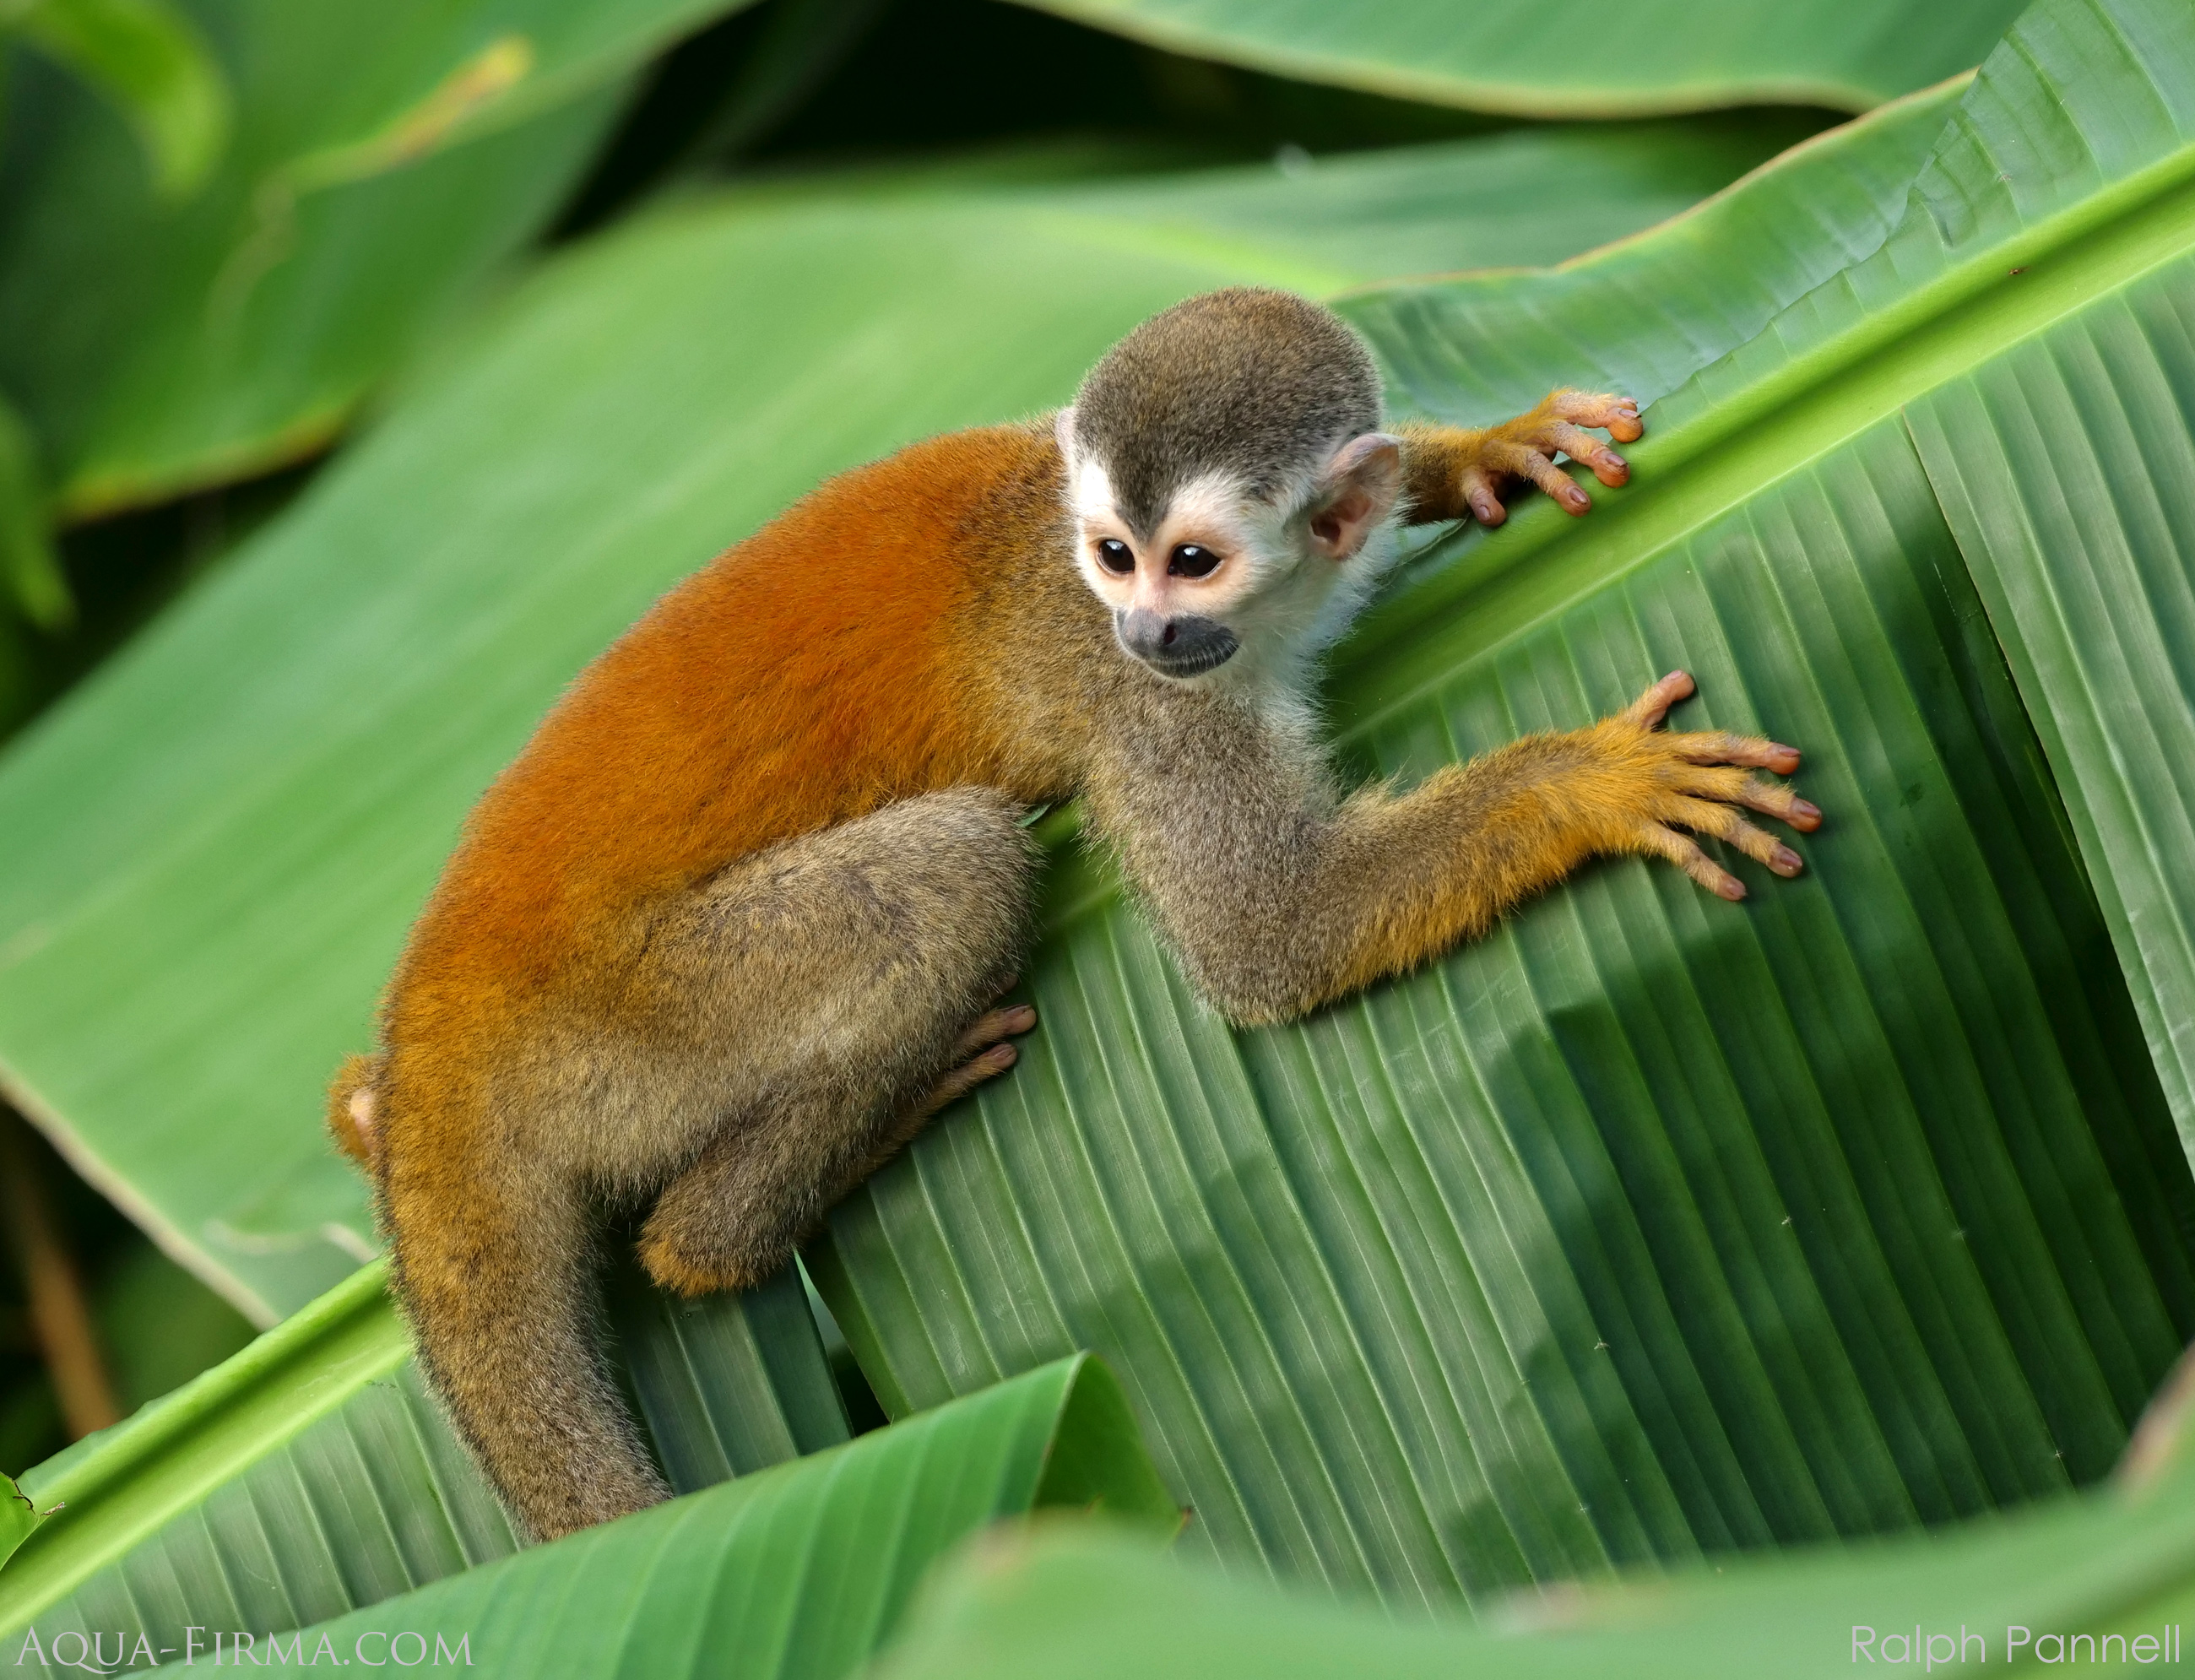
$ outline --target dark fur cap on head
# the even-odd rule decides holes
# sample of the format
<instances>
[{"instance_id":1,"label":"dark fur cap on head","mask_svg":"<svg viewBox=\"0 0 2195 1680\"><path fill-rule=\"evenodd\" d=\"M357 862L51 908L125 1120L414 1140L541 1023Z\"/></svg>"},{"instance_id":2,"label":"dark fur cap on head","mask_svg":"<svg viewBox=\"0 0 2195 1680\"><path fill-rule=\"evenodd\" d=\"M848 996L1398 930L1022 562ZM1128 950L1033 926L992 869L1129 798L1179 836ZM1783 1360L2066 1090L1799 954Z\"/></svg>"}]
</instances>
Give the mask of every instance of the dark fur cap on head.
<instances>
[{"instance_id":1,"label":"dark fur cap on head","mask_svg":"<svg viewBox=\"0 0 2195 1680\"><path fill-rule=\"evenodd\" d=\"M1254 495L1270 496L1320 451L1380 427L1380 383L1369 352L1354 331L1328 309L1283 291L1232 287L1190 299L1147 320L1113 348L1087 376L1075 400L1073 423L1076 450L1103 463L1112 480L1119 514L1140 534L1149 537L1181 485L1212 471L1237 475Z\"/></svg>"}]
</instances>

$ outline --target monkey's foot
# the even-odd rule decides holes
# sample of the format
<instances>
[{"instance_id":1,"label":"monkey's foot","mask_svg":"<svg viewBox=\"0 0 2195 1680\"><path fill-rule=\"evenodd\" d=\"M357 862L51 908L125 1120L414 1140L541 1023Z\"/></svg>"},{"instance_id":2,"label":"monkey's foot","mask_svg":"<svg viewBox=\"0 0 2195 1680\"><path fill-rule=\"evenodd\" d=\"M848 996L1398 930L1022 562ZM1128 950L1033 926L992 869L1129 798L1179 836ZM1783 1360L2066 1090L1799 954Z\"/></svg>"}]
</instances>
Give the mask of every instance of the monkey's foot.
<instances>
[{"instance_id":1,"label":"monkey's foot","mask_svg":"<svg viewBox=\"0 0 2195 1680\"><path fill-rule=\"evenodd\" d=\"M931 1117L975 1087L1008 1071L1018 1059L1017 1049L1005 1039L1032 1030L1036 1024L1036 1012L1031 1005L1021 1004L992 1010L979 1018L961 1036L954 1046L955 1064L921 1101L907 1110L883 1136L867 1171L874 1171L919 1135ZM1010 980L1002 990L1011 990L1015 982Z\"/></svg>"},{"instance_id":2,"label":"monkey's foot","mask_svg":"<svg viewBox=\"0 0 2195 1680\"><path fill-rule=\"evenodd\" d=\"M1719 838L1787 879L1800 872L1804 863L1797 852L1738 815L1741 808L1777 818L1804 833L1818 829L1823 814L1789 787L1748 773L1756 767L1789 776L1800 767L1798 750L1768 739L1722 732L1672 733L1659 729L1671 707L1697 691L1693 678L1680 670L1652 684L1632 705L1599 727L1644 784L1619 849L1660 856L1681 868L1699 885L1732 902L1746 896L1744 883L1719 865L1679 828Z\"/></svg>"},{"instance_id":3,"label":"monkey's foot","mask_svg":"<svg viewBox=\"0 0 2195 1680\"><path fill-rule=\"evenodd\" d=\"M1631 442L1644 434L1636 401L1628 397L1564 388L1553 392L1531 411L1476 435L1476 447L1460 471L1460 491L1463 501L1480 523L1491 528L1506 522L1507 512L1497 486L1508 479L1524 479L1539 488L1574 516L1588 512L1593 502L1582 487L1554 464L1553 457L1560 452L1589 468L1602 485L1615 488L1628 482L1628 465L1620 455L1585 428L1604 428L1618 442Z\"/></svg>"},{"instance_id":4,"label":"monkey's foot","mask_svg":"<svg viewBox=\"0 0 2195 1680\"><path fill-rule=\"evenodd\" d=\"M1031 1005L1021 1004L991 1010L978 1019L960 1038L953 1050L957 1065L947 1073L909 1117L916 1122L928 1119L974 1087L1009 1070L1018 1059L1017 1049L1005 1039L1032 1031L1036 1023L1036 1012Z\"/></svg>"}]
</instances>

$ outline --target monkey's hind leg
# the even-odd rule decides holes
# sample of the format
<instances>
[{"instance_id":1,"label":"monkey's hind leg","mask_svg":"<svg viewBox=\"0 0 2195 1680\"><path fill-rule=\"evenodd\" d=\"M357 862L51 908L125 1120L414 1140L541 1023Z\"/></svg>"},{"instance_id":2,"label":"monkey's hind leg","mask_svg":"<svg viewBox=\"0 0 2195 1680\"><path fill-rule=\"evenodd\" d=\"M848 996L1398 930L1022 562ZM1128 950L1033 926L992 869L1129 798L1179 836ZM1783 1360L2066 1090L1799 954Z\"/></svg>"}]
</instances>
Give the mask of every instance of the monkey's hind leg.
<instances>
[{"instance_id":1,"label":"monkey's hind leg","mask_svg":"<svg viewBox=\"0 0 2195 1680\"><path fill-rule=\"evenodd\" d=\"M1035 1025L1033 1009L991 1007L1017 968L1026 934L1030 851L1013 803L990 790L961 789L909 800L745 860L709 886L670 962L709 969L712 990L742 1015L749 1085L694 1160L665 1188L642 1233L641 1259L657 1282L687 1294L750 1286L779 1270L835 1203L956 1096L1013 1065L1010 1037Z\"/></svg>"}]
</instances>

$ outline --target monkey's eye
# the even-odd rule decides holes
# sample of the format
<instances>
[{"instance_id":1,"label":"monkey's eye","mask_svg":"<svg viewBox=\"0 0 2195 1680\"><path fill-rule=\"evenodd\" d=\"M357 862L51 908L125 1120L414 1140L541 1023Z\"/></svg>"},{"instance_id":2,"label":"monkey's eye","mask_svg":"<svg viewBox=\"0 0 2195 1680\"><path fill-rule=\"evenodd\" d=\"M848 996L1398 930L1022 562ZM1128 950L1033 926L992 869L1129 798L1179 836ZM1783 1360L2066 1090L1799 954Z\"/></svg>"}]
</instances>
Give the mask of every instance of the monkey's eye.
<instances>
[{"instance_id":1,"label":"monkey's eye","mask_svg":"<svg viewBox=\"0 0 2195 1680\"><path fill-rule=\"evenodd\" d=\"M1134 571L1134 557L1127 544L1116 538L1105 538L1097 544L1097 557L1101 567L1109 572L1119 576L1126 576Z\"/></svg>"},{"instance_id":2,"label":"monkey's eye","mask_svg":"<svg viewBox=\"0 0 2195 1680\"><path fill-rule=\"evenodd\" d=\"M1203 546L1195 544L1180 544L1174 548L1169 558L1168 571L1170 575L1195 578L1209 575L1220 562L1221 556Z\"/></svg>"}]
</instances>

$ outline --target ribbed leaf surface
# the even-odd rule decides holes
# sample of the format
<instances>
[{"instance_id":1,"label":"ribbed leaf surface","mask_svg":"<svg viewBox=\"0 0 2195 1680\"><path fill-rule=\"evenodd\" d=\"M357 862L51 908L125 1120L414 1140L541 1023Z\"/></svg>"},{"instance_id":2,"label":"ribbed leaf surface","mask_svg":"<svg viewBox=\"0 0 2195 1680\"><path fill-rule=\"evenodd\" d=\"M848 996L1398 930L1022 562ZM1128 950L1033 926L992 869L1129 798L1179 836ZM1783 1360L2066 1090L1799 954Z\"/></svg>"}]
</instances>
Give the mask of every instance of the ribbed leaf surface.
<instances>
[{"instance_id":1,"label":"ribbed leaf surface","mask_svg":"<svg viewBox=\"0 0 2195 1680\"><path fill-rule=\"evenodd\" d=\"M688 1301L657 1292L630 1262L619 1267L608 1290L609 1310L618 1347L637 1407L669 1481L681 1492L696 1489L838 1444L849 1437L848 1420L797 1272L790 1269L764 1286L742 1294Z\"/></svg>"},{"instance_id":2,"label":"ribbed leaf surface","mask_svg":"<svg viewBox=\"0 0 2195 1680\"><path fill-rule=\"evenodd\" d=\"M2039 729L2126 971L2184 1143L2195 1151L2195 268L2184 259L1908 409L1913 433Z\"/></svg>"},{"instance_id":3,"label":"ribbed leaf surface","mask_svg":"<svg viewBox=\"0 0 2195 1680\"><path fill-rule=\"evenodd\" d=\"M1530 116L1612 116L1779 101L1860 111L1979 62L2021 10L2021 0L1970 0L1933 5L1924 0L1791 0L1765 6L1750 0L1639 0L1580 15L1553 14L1525 0L1388 0L1379 5L1334 5L1321 0L1024 0L1045 9L1172 49L1389 95Z\"/></svg>"},{"instance_id":4,"label":"ribbed leaf surface","mask_svg":"<svg viewBox=\"0 0 2195 1680\"><path fill-rule=\"evenodd\" d=\"M306 1632L304 1652L316 1654L323 1634L337 1659L410 1658L412 1631L431 1656L436 1633L451 1644L468 1635L470 1661L495 1673L559 1676L725 1674L827 1680L849 1673L891 1634L922 1572L946 1550L988 1523L1054 1505L1094 1510L1164 1535L1179 1518L1138 1444L1120 1389L1100 1363L1074 1358L809 1458L559 1541Z\"/></svg>"},{"instance_id":5,"label":"ribbed leaf surface","mask_svg":"<svg viewBox=\"0 0 2195 1680\"><path fill-rule=\"evenodd\" d=\"M22 1477L24 1490L40 1510L62 1504L0 1575L0 1636L18 1644L32 1626L42 1637L142 1630L154 1648L184 1651L189 1628L281 1632L375 1603L512 1552L517 1544L501 1510L423 1384L375 1267L366 1269L199 1382ZM678 1305L628 1284L614 1292L613 1320L630 1385L673 1486L688 1492L846 1441L848 1425L798 1278L791 1272L745 1296Z\"/></svg>"}]
</instances>

